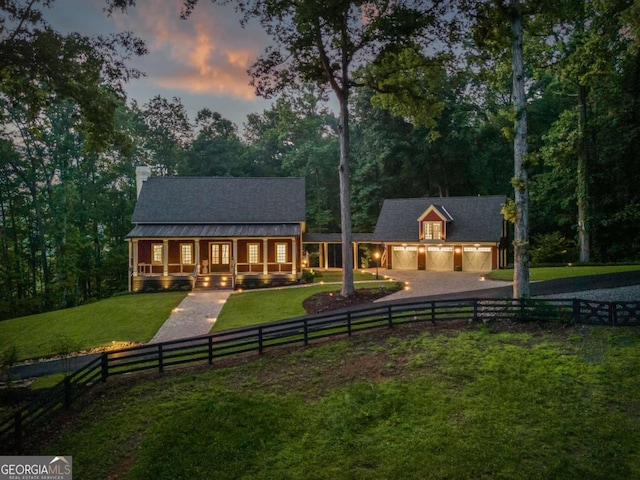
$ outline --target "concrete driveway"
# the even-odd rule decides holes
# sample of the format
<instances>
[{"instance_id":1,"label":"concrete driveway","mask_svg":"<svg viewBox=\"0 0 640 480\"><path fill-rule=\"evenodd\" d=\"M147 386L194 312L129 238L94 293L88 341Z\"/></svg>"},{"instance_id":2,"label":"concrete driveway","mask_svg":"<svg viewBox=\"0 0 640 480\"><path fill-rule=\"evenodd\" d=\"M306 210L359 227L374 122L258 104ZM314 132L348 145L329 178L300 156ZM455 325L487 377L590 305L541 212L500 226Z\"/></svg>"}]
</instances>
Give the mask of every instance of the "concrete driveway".
<instances>
[{"instance_id":1,"label":"concrete driveway","mask_svg":"<svg viewBox=\"0 0 640 480\"><path fill-rule=\"evenodd\" d=\"M380 272L380 276L384 275L395 280L404 282L408 284L408 288L404 290L385 297L379 301L397 300L415 297L422 297L454 293L471 291L510 286L513 282L486 280L483 273L455 272L440 272L405 270L385 270Z\"/></svg>"}]
</instances>

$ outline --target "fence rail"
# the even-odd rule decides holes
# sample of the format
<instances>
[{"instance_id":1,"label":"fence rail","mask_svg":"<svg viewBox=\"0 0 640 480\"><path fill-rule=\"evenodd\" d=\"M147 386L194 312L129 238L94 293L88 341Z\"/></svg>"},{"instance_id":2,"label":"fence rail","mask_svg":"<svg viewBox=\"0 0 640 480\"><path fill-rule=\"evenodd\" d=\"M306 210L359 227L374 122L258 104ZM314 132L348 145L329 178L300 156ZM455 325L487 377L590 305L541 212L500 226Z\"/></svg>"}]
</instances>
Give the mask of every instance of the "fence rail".
<instances>
[{"instance_id":1,"label":"fence rail","mask_svg":"<svg viewBox=\"0 0 640 480\"><path fill-rule=\"evenodd\" d=\"M472 322L488 322L496 320L537 321L616 326L640 326L640 300L632 302L600 302L575 299L562 300L514 299L465 299L436 301L407 301L399 303L384 303L338 312L332 312L225 331L202 336L134 347L104 353L90 363L74 372L50 390L46 396L31 402L0 422L0 453L21 451L25 436L58 411L66 409L93 385L106 381L109 376L148 370L162 372L167 368L190 363L203 362L213 363L216 358L253 352L262 353L265 349L294 344L307 345L312 341L338 335L346 335L371 329L418 322L445 322L455 320L466 320Z\"/></svg>"}]
</instances>

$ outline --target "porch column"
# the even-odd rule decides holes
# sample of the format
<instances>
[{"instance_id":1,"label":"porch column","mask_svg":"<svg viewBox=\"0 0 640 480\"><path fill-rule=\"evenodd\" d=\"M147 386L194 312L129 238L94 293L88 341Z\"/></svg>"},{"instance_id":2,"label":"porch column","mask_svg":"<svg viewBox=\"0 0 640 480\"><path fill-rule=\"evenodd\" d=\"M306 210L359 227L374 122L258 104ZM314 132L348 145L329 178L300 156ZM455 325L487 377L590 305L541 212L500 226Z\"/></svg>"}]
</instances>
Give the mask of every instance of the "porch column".
<instances>
[{"instance_id":1,"label":"porch column","mask_svg":"<svg viewBox=\"0 0 640 480\"><path fill-rule=\"evenodd\" d=\"M130 244L132 252L131 255L132 260L133 264L132 267L132 273L135 278L138 274L138 239L133 239L131 243Z\"/></svg>"},{"instance_id":2,"label":"porch column","mask_svg":"<svg viewBox=\"0 0 640 480\"><path fill-rule=\"evenodd\" d=\"M231 260L232 263L231 268L233 279L237 274L237 267L238 245L238 241L235 237L232 241L232 245Z\"/></svg>"},{"instance_id":3,"label":"porch column","mask_svg":"<svg viewBox=\"0 0 640 480\"><path fill-rule=\"evenodd\" d=\"M168 256L169 258L168 246L169 242L167 239L163 240L163 276L168 276Z\"/></svg>"},{"instance_id":4,"label":"porch column","mask_svg":"<svg viewBox=\"0 0 640 480\"><path fill-rule=\"evenodd\" d=\"M294 237L292 240L292 274L296 275L297 271L297 241Z\"/></svg>"},{"instance_id":5,"label":"porch column","mask_svg":"<svg viewBox=\"0 0 640 480\"><path fill-rule=\"evenodd\" d=\"M263 238L263 275L268 275L268 240L267 238Z\"/></svg>"},{"instance_id":6,"label":"porch column","mask_svg":"<svg viewBox=\"0 0 640 480\"><path fill-rule=\"evenodd\" d=\"M199 241L198 239L194 239L194 245L195 243L194 252L194 261L196 266L196 270L199 275L200 271L200 246Z\"/></svg>"},{"instance_id":7,"label":"porch column","mask_svg":"<svg viewBox=\"0 0 640 480\"><path fill-rule=\"evenodd\" d=\"M354 261L353 268L354 270L358 269L358 246L357 242L352 242L353 252L353 263Z\"/></svg>"},{"instance_id":8,"label":"porch column","mask_svg":"<svg viewBox=\"0 0 640 480\"><path fill-rule=\"evenodd\" d=\"M322 244L323 255L324 259L324 267L323 267L325 270L328 269L328 245L326 242Z\"/></svg>"}]
</instances>

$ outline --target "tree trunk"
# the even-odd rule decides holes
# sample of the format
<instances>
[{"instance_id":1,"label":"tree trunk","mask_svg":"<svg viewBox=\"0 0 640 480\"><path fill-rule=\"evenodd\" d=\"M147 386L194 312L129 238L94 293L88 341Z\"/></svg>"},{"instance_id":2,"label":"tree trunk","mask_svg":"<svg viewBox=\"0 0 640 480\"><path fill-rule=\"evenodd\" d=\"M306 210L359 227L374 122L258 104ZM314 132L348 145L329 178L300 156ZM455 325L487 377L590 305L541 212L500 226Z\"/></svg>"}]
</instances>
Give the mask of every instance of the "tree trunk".
<instances>
[{"instance_id":1,"label":"tree trunk","mask_svg":"<svg viewBox=\"0 0 640 480\"><path fill-rule=\"evenodd\" d=\"M514 275L513 294L514 298L528 297L530 293L529 284L529 219L528 176L525 162L527 153L527 119L524 77L522 9L519 0L510 0L510 19L512 35L512 64L513 86L513 99L515 114L514 157L514 176L513 183L515 194L516 217L514 227Z\"/></svg>"},{"instance_id":2,"label":"tree trunk","mask_svg":"<svg viewBox=\"0 0 640 480\"><path fill-rule=\"evenodd\" d=\"M579 258L580 262L588 262L590 258L589 224L588 220L589 214L588 166L589 162L589 143L587 127L587 88L583 85L579 85L578 90L579 114L579 139L580 143L578 155L577 170L577 184L576 189L578 216L578 226Z\"/></svg>"},{"instance_id":3,"label":"tree trunk","mask_svg":"<svg viewBox=\"0 0 640 480\"><path fill-rule=\"evenodd\" d=\"M352 233L350 199L349 155L350 136L349 131L348 92L348 87L344 86L339 99L340 103L340 122L339 129L340 157L339 174L341 214L342 268L342 284L341 295L347 297L353 295L355 292L353 277L353 268L354 264L352 244Z\"/></svg>"}]
</instances>

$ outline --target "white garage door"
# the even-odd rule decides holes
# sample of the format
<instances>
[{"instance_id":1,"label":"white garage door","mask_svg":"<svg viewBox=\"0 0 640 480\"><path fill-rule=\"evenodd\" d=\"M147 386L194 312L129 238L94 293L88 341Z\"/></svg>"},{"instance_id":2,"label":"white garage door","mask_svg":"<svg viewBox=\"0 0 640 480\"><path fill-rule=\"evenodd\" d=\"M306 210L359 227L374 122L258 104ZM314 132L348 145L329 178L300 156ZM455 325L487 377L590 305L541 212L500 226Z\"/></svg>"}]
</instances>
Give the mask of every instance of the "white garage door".
<instances>
[{"instance_id":1,"label":"white garage door","mask_svg":"<svg viewBox=\"0 0 640 480\"><path fill-rule=\"evenodd\" d=\"M453 271L453 247L427 247L427 262L426 269L433 271Z\"/></svg>"},{"instance_id":2,"label":"white garage door","mask_svg":"<svg viewBox=\"0 0 640 480\"><path fill-rule=\"evenodd\" d=\"M476 272L487 272L492 269L491 254L491 247L463 247L463 271Z\"/></svg>"},{"instance_id":3,"label":"white garage door","mask_svg":"<svg viewBox=\"0 0 640 480\"><path fill-rule=\"evenodd\" d=\"M408 270L417 270L418 266L418 252L417 247L405 246L393 246L392 267L393 269Z\"/></svg>"}]
</instances>

